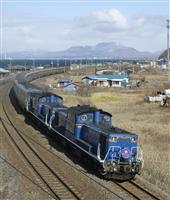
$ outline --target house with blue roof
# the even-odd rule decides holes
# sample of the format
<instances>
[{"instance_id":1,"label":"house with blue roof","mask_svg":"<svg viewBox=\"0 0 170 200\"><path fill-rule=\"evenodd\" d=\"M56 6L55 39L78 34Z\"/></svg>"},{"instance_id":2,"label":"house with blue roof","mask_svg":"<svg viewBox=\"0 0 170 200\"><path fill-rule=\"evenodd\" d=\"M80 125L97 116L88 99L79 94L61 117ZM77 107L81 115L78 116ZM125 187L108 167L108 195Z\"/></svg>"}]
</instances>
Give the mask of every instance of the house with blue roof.
<instances>
[{"instance_id":1,"label":"house with blue roof","mask_svg":"<svg viewBox=\"0 0 170 200\"><path fill-rule=\"evenodd\" d=\"M129 78L127 74L99 74L97 75L91 75L83 77L82 80L83 81L85 85L100 87L126 87L128 86Z\"/></svg>"}]
</instances>

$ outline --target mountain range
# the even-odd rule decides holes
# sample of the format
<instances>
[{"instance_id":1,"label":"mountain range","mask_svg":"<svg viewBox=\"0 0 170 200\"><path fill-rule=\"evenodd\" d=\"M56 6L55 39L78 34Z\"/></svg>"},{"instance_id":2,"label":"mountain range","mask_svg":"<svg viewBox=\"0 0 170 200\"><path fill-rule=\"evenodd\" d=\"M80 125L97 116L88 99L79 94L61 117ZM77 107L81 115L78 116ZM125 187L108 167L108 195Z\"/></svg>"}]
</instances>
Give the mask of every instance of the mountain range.
<instances>
[{"instance_id":1,"label":"mountain range","mask_svg":"<svg viewBox=\"0 0 170 200\"><path fill-rule=\"evenodd\" d=\"M160 55L162 51L160 51L153 53L145 51L139 51L134 48L125 46L123 45L117 44L114 42L107 43L109 42L105 43L100 43L94 46L77 46L69 48L63 51L56 51L36 50L29 50L14 52L9 52L5 55L4 53L2 56L3 58L10 59L8 58L15 59L55 59L59 58L61 59L63 58L73 59L89 58L87 59L93 58L104 59L102 58L115 59L141 59L154 58L158 58Z\"/></svg>"}]
</instances>

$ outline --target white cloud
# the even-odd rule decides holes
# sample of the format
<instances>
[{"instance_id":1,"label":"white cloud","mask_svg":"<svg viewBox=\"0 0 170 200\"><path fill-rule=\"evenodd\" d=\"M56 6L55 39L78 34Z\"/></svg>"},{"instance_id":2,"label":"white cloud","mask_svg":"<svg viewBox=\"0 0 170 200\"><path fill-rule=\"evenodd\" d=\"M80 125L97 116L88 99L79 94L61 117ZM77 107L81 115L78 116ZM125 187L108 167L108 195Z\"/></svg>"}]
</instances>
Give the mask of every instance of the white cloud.
<instances>
[{"instance_id":1,"label":"white cloud","mask_svg":"<svg viewBox=\"0 0 170 200\"><path fill-rule=\"evenodd\" d=\"M145 18L142 16L138 16L134 21L134 25L138 27L142 26L145 22Z\"/></svg>"},{"instance_id":2,"label":"white cloud","mask_svg":"<svg viewBox=\"0 0 170 200\"><path fill-rule=\"evenodd\" d=\"M121 12L116 9L112 8L113 9L101 11L95 12L91 14L92 20L96 20L100 25L100 21L102 23L106 23L107 25L107 23L111 25L113 24L117 29L125 29L127 26L127 21L125 17Z\"/></svg>"},{"instance_id":3,"label":"white cloud","mask_svg":"<svg viewBox=\"0 0 170 200\"><path fill-rule=\"evenodd\" d=\"M92 12L87 15L82 17L78 17L75 21L76 21L78 26L86 28L86 27L90 27L93 29L98 30L103 32L110 31L108 32L115 30L113 31L118 31L123 30L127 28L127 20L125 16L118 10L114 8L113 8L109 10L98 11Z\"/></svg>"},{"instance_id":4,"label":"white cloud","mask_svg":"<svg viewBox=\"0 0 170 200\"><path fill-rule=\"evenodd\" d=\"M140 26L147 25L152 26L165 27L166 21L166 17L162 15L158 14L159 15L153 15L143 14L139 14L133 17L134 26L135 25Z\"/></svg>"},{"instance_id":5,"label":"white cloud","mask_svg":"<svg viewBox=\"0 0 170 200\"><path fill-rule=\"evenodd\" d=\"M20 13L5 13L3 24L3 45L7 51L14 51L26 49L45 49L50 51L63 50L71 46L89 45L93 45L100 42L111 42L113 41L142 50L158 50L164 48L164 42L166 39L166 35L164 35L166 23L164 16L158 15L150 15L138 14L130 18L126 18L125 15L115 8L92 12L83 16L68 20L61 20L47 16L38 16L27 13L22 14Z\"/></svg>"},{"instance_id":6,"label":"white cloud","mask_svg":"<svg viewBox=\"0 0 170 200\"><path fill-rule=\"evenodd\" d=\"M58 50L65 49L66 45L67 45L66 38L69 33L70 29L69 21L59 21L58 19L50 17L44 16L39 16L31 15L30 13L26 13L22 15L19 13L12 14L10 13L5 13L4 17L3 18L2 30L3 36L3 48L5 48L7 52L8 51L14 51L26 49L42 49L51 50L53 51Z\"/></svg>"}]
</instances>

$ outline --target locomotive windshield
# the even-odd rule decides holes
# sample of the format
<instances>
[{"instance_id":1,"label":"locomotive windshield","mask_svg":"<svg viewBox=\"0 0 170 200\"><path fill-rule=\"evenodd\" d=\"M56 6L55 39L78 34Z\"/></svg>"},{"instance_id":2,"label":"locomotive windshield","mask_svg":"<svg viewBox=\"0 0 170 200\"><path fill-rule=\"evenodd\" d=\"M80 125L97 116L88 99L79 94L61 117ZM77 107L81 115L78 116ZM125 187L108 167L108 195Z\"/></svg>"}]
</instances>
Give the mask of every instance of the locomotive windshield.
<instances>
[{"instance_id":1,"label":"locomotive windshield","mask_svg":"<svg viewBox=\"0 0 170 200\"><path fill-rule=\"evenodd\" d=\"M39 98L39 103L45 104L56 105L62 105L63 103L63 101L61 97L54 95L47 95L49 96L44 96Z\"/></svg>"},{"instance_id":2,"label":"locomotive windshield","mask_svg":"<svg viewBox=\"0 0 170 200\"><path fill-rule=\"evenodd\" d=\"M82 114L80 117L80 120L85 123L92 123L93 121L93 113L84 113L86 114Z\"/></svg>"},{"instance_id":3,"label":"locomotive windshield","mask_svg":"<svg viewBox=\"0 0 170 200\"><path fill-rule=\"evenodd\" d=\"M102 113L101 111L100 115L100 119L99 124L100 125L105 129L111 128L112 124L112 119L110 113L109 115L106 113Z\"/></svg>"},{"instance_id":4,"label":"locomotive windshield","mask_svg":"<svg viewBox=\"0 0 170 200\"><path fill-rule=\"evenodd\" d=\"M101 128L102 129L110 129L112 124L111 124L112 122L111 115L108 114L100 111L96 111L98 112L86 113L84 113L79 116L80 122L86 124L92 125L92 124Z\"/></svg>"}]
</instances>

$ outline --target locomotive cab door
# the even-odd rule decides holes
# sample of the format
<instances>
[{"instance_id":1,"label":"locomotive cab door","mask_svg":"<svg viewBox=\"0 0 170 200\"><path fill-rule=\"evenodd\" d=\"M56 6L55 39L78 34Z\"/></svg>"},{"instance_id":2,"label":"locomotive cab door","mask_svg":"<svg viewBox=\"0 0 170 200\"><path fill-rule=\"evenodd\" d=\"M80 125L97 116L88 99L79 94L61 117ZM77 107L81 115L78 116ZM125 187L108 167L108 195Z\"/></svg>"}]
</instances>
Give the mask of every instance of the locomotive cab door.
<instances>
[{"instance_id":1,"label":"locomotive cab door","mask_svg":"<svg viewBox=\"0 0 170 200\"><path fill-rule=\"evenodd\" d=\"M106 148L107 143L107 139L105 135L104 134L100 134L100 155L101 159L104 159L106 155L106 150L107 146Z\"/></svg>"}]
</instances>

